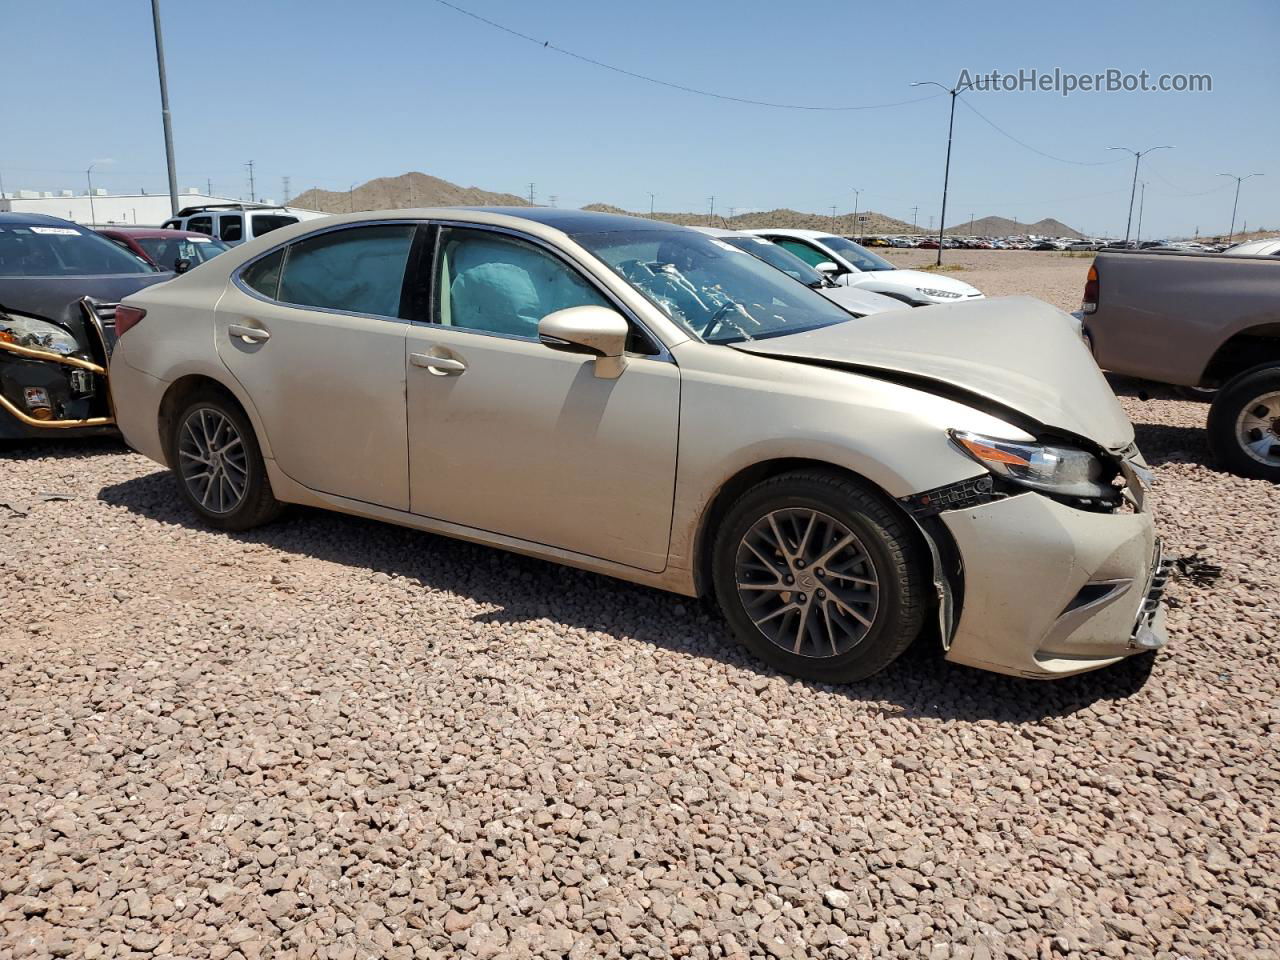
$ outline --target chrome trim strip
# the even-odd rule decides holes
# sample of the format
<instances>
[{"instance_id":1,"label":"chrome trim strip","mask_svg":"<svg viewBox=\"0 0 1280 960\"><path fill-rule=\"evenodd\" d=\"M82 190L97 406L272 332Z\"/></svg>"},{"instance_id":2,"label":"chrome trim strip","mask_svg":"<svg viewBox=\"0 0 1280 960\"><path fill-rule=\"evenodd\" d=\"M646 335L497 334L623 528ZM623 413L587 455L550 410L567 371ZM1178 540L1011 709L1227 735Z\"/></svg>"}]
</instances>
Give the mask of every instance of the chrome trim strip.
<instances>
[{"instance_id":1,"label":"chrome trim strip","mask_svg":"<svg viewBox=\"0 0 1280 960\"><path fill-rule=\"evenodd\" d=\"M87 370L93 373L106 376L106 369L98 364L71 356L65 356L48 351L40 350L0 341L0 349L10 352L27 359L58 363Z\"/></svg>"}]
</instances>

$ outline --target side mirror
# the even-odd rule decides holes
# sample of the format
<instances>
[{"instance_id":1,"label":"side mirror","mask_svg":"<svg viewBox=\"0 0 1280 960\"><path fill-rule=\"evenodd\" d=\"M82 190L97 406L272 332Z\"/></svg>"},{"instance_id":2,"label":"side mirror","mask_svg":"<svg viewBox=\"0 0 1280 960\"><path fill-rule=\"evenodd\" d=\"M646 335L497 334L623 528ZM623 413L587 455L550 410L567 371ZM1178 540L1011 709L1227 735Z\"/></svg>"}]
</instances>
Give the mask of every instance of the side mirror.
<instances>
[{"instance_id":1,"label":"side mirror","mask_svg":"<svg viewBox=\"0 0 1280 960\"><path fill-rule=\"evenodd\" d=\"M178 258L174 264L174 273L180 275L189 271L193 264L191 259L187 258Z\"/></svg>"},{"instance_id":2,"label":"side mirror","mask_svg":"<svg viewBox=\"0 0 1280 960\"><path fill-rule=\"evenodd\" d=\"M825 261L817 264L815 268L817 271L826 275L834 275L840 273L840 268L836 263L829 261Z\"/></svg>"},{"instance_id":3,"label":"side mirror","mask_svg":"<svg viewBox=\"0 0 1280 960\"><path fill-rule=\"evenodd\" d=\"M595 357L595 376L604 379L616 379L626 366L625 347L630 330L627 320L615 310L600 306L580 306L560 310L543 317L538 326L539 340L547 347L560 351L589 354Z\"/></svg>"}]
</instances>

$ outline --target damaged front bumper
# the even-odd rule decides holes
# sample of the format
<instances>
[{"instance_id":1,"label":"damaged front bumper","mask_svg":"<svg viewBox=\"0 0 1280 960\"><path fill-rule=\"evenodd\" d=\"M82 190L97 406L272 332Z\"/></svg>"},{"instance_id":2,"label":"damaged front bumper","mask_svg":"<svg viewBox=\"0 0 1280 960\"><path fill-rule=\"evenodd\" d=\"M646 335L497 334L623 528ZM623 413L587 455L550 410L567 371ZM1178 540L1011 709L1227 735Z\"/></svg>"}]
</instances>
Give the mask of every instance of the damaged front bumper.
<instances>
[{"instance_id":1,"label":"damaged front bumper","mask_svg":"<svg viewBox=\"0 0 1280 960\"><path fill-rule=\"evenodd\" d=\"M1089 671L1165 644L1162 596L1169 574L1149 512L1100 513L1077 509L1030 492L943 512L939 515L955 542L963 568L963 605L947 654L948 660L1003 673L1040 678L1059 677Z\"/></svg>"},{"instance_id":2,"label":"damaged front bumper","mask_svg":"<svg viewBox=\"0 0 1280 960\"><path fill-rule=\"evenodd\" d=\"M88 337L77 336L80 349L69 355L0 339L0 439L28 439L52 435L69 436L112 434L116 430L106 365L114 339L114 305L84 298L79 303Z\"/></svg>"}]
</instances>

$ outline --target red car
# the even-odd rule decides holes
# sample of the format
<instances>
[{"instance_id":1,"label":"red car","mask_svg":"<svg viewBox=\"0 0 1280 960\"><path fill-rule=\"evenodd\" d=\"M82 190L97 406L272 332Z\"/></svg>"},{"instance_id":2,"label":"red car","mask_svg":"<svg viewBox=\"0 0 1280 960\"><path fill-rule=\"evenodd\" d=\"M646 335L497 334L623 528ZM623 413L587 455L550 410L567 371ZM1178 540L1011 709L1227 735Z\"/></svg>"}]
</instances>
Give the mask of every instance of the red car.
<instances>
[{"instance_id":1,"label":"red car","mask_svg":"<svg viewBox=\"0 0 1280 960\"><path fill-rule=\"evenodd\" d=\"M227 244L201 233L169 229L134 227L103 227L96 231L148 262L162 270L180 272L198 265L231 248ZM177 263L186 260L188 264L180 270Z\"/></svg>"}]
</instances>

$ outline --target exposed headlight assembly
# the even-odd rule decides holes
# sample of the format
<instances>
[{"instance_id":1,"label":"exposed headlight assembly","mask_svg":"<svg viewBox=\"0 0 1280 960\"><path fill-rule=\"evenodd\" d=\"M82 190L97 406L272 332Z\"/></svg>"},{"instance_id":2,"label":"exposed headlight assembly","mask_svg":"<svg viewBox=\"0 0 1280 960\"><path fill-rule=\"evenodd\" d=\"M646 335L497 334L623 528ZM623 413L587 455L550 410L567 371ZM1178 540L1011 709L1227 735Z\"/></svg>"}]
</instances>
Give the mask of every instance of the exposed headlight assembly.
<instances>
[{"instance_id":1,"label":"exposed headlight assembly","mask_svg":"<svg viewBox=\"0 0 1280 960\"><path fill-rule=\"evenodd\" d=\"M952 430L950 436L960 449L994 474L1025 487L1064 497L1114 499L1120 490L1111 483L1116 471L1094 454L1078 448L1057 444L1026 443L989 437L964 431Z\"/></svg>"},{"instance_id":2,"label":"exposed headlight assembly","mask_svg":"<svg viewBox=\"0 0 1280 960\"><path fill-rule=\"evenodd\" d=\"M66 357L81 348L75 338L69 331L55 324L29 317L0 312L0 342L5 342L28 348L46 350Z\"/></svg>"},{"instance_id":3,"label":"exposed headlight assembly","mask_svg":"<svg viewBox=\"0 0 1280 960\"><path fill-rule=\"evenodd\" d=\"M929 288L915 288L921 293L929 297L945 299L956 299L961 298L963 294L951 291Z\"/></svg>"}]
</instances>

